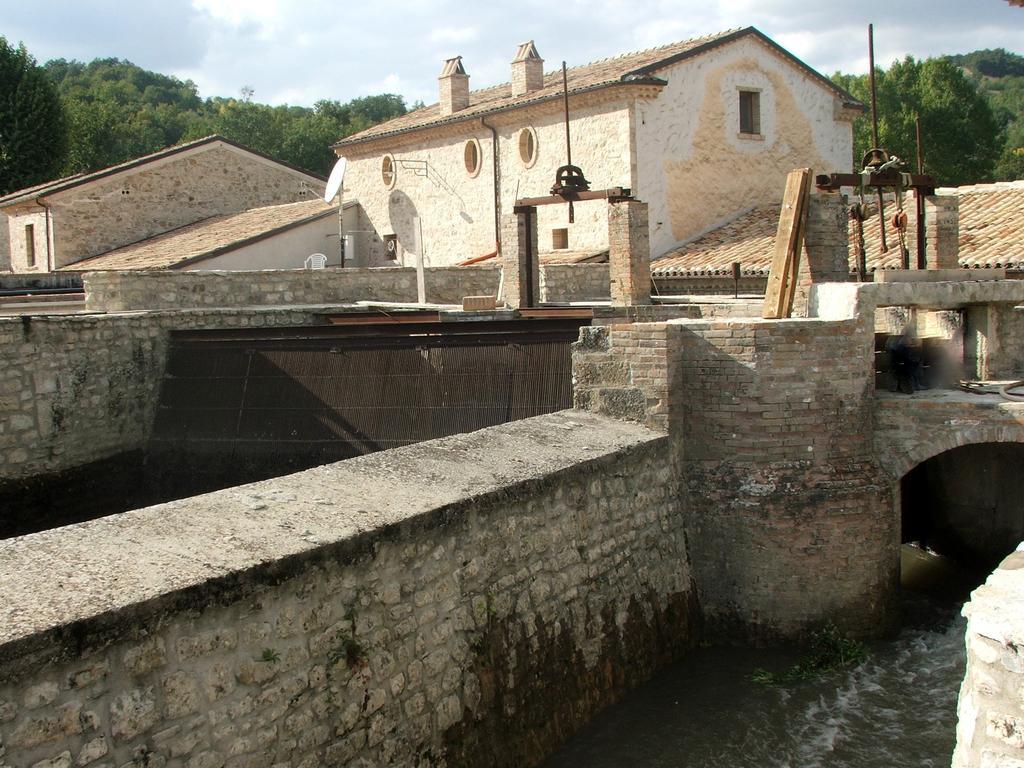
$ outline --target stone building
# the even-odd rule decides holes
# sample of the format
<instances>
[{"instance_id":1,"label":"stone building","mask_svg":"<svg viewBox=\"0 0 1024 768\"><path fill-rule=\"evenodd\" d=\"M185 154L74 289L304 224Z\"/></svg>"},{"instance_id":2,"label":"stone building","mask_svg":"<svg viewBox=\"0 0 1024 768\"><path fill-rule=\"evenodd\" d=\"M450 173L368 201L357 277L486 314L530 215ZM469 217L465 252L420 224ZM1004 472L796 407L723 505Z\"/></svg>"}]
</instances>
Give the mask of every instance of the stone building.
<instances>
[{"instance_id":1,"label":"stone building","mask_svg":"<svg viewBox=\"0 0 1024 768\"><path fill-rule=\"evenodd\" d=\"M255 208L208 218L62 267L61 272L107 271L166 269L188 271L294 269L307 266L317 254L324 257L323 266L341 266L339 243L339 208L320 199ZM349 204L346 212L355 213Z\"/></svg>"},{"instance_id":2,"label":"stone building","mask_svg":"<svg viewBox=\"0 0 1024 768\"><path fill-rule=\"evenodd\" d=\"M624 55L567 70L573 164L581 167L594 190L622 186L649 205L651 254L654 258L757 205L778 201L787 171L804 165L823 171L849 171L852 159L852 119L863 111L863 105L754 28L744 28ZM520 46L512 63L510 83L470 92L469 76L459 56L447 61L440 77L439 102L345 138L334 146L338 155L347 158L346 198L359 202L369 224L358 249L366 266L396 261L411 265L419 252L428 266L453 264L495 252L502 219L520 198L547 195L566 156L561 71L543 72L544 63L532 41ZM607 206L598 201L576 204L575 223L569 223L565 206L547 206L538 215L539 251L593 252L607 249Z\"/></svg>"},{"instance_id":3,"label":"stone building","mask_svg":"<svg viewBox=\"0 0 1024 768\"><path fill-rule=\"evenodd\" d=\"M65 178L0 197L0 235L7 233L6 250L0 247L0 271L6 266L15 273L53 271L95 255L209 218L263 206L320 198L324 188L324 179L273 159L218 136L211 136L92 173Z\"/></svg>"}]
</instances>

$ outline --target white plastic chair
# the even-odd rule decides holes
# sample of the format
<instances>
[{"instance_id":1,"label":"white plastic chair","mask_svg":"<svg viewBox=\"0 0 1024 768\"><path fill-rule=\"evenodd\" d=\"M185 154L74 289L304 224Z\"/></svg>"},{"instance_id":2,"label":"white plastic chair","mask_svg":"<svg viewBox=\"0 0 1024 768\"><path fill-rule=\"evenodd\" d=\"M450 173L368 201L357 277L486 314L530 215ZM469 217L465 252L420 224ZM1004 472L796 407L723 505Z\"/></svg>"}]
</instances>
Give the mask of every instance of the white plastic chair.
<instances>
[{"instance_id":1,"label":"white plastic chair","mask_svg":"<svg viewBox=\"0 0 1024 768\"><path fill-rule=\"evenodd\" d=\"M305 259L304 265L308 269L324 269L326 265L327 259L326 255L322 253L314 253Z\"/></svg>"}]
</instances>

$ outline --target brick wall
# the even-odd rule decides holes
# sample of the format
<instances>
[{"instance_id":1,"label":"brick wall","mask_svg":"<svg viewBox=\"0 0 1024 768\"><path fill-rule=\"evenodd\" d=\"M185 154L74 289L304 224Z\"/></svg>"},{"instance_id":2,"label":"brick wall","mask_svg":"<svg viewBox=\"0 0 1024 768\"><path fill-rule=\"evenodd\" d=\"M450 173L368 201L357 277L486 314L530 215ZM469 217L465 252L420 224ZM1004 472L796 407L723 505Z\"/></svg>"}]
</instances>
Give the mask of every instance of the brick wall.
<instances>
[{"instance_id":1,"label":"brick wall","mask_svg":"<svg viewBox=\"0 0 1024 768\"><path fill-rule=\"evenodd\" d=\"M898 523L892 509L891 485L874 464L871 333L855 321L825 322L806 320L768 321L751 319L675 320L663 323L584 329L573 354L577 406L669 431L677 453L686 498L684 515L702 609L711 633L768 642L798 635L829 620L854 633L875 634L890 620L898 573Z\"/></svg>"},{"instance_id":2,"label":"brick wall","mask_svg":"<svg viewBox=\"0 0 1024 768\"><path fill-rule=\"evenodd\" d=\"M565 412L330 465L299 474L0 543L0 573L6 597L0 604L0 740L5 764L20 766L187 766L458 765L531 766L623 691L682 654L698 639L694 597L667 441L643 429L580 413Z\"/></svg>"}]
</instances>

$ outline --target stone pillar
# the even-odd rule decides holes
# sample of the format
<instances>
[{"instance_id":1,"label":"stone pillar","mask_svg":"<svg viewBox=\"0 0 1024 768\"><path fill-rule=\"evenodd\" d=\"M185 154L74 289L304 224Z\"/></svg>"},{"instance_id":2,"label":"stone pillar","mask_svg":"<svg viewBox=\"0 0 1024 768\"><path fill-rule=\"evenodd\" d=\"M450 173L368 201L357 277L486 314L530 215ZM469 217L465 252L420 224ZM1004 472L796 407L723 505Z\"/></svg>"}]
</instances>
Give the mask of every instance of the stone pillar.
<instances>
[{"instance_id":1,"label":"stone pillar","mask_svg":"<svg viewBox=\"0 0 1024 768\"><path fill-rule=\"evenodd\" d=\"M503 217L500 256L503 273L503 295L506 306L517 309L539 305L540 280L538 248L538 236L536 222L536 208L530 207L516 208L515 213Z\"/></svg>"},{"instance_id":2,"label":"stone pillar","mask_svg":"<svg viewBox=\"0 0 1024 768\"><path fill-rule=\"evenodd\" d=\"M648 216L648 204L635 200L609 201L608 216L610 286L612 304L616 306L646 305L651 303L650 292L651 279Z\"/></svg>"},{"instance_id":3,"label":"stone pillar","mask_svg":"<svg viewBox=\"0 0 1024 768\"><path fill-rule=\"evenodd\" d=\"M924 198L925 221L926 265L927 269L958 269L959 209L959 198L954 195L931 195Z\"/></svg>"},{"instance_id":4,"label":"stone pillar","mask_svg":"<svg viewBox=\"0 0 1024 768\"><path fill-rule=\"evenodd\" d=\"M794 316L807 317L808 297L811 284L852 281L851 267L849 249L848 219L848 206L845 196L837 194L812 194L809 199L809 206L804 234L804 241L798 273L797 289L794 301Z\"/></svg>"}]
</instances>

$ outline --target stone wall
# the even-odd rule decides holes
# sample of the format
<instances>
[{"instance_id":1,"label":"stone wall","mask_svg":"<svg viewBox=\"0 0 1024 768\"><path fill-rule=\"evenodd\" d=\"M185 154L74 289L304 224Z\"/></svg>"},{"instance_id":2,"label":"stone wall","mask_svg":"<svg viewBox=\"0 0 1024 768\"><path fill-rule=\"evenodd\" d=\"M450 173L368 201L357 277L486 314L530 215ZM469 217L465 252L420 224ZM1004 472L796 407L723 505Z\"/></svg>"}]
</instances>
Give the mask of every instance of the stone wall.
<instances>
[{"instance_id":1,"label":"stone wall","mask_svg":"<svg viewBox=\"0 0 1024 768\"><path fill-rule=\"evenodd\" d=\"M316 468L306 472L0 543L0 574L6 598L0 602L0 763L13 766L178 767L366 765L531 766L623 691L683 654L698 638L694 595L667 439L645 429L583 413L565 412Z\"/></svg>"},{"instance_id":2,"label":"stone wall","mask_svg":"<svg viewBox=\"0 0 1024 768\"><path fill-rule=\"evenodd\" d=\"M358 301L417 302L416 271L411 268L347 268L343 270L272 270L248 272L186 272L170 271L94 272L83 275L87 308L96 311L158 310L180 308L245 307L283 305L338 304ZM608 265L604 264L543 265L540 269L541 300L554 302L608 300ZM463 297L473 295L494 295L499 287L500 269L489 266L429 268L425 270L426 299L428 303L461 305Z\"/></svg>"},{"instance_id":3,"label":"stone wall","mask_svg":"<svg viewBox=\"0 0 1024 768\"><path fill-rule=\"evenodd\" d=\"M581 264L542 265L540 269L540 285L541 295L546 302L595 301L607 301L609 297L609 265L598 263L579 263Z\"/></svg>"},{"instance_id":4,"label":"stone wall","mask_svg":"<svg viewBox=\"0 0 1024 768\"><path fill-rule=\"evenodd\" d=\"M975 590L962 612L969 619L966 633L967 667L958 702L957 740L952 762L953 768L1014 768L1024 763L1024 661L1021 650L1024 644L1024 551L1016 552L1007 557L984 585Z\"/></svg>"},{"instance_id":5,"label":"stone wall","mask_svg":"<svg viewBox=\"0 0 1024 768\"><path fill-rule=\"evenodd\" d=\"M875 467L872 440L873 388L871 333L855 321L827 322L804 320L769 321L749 319L675 320L663 323L585 329L574 360L577 406L669 430L677 449L686 497L687 532L702 608L712 633L735 641L744 638L767 642L797 635L829 621L857 634L877 634L889 624L898 578L898 523L893 512L890 484Z\"/></svg>"},{"instance_id":6,"label":"stone wall","mask_svg":"<svg viewBox=\"0 0 1024 768\"><path fill-rule=\"evenodd\" d=\"M0 318L0 481L59 471L142 447L148 437L166 357L169 330L277 325L307 325L319 322L313 308L265 310L251 308L247 310L170 312L112 315L49 315Z\"/></svg>"},{"instance_id":7,"label":"stone wall","mask_svg":"<svg viewBox=\"0 0 1024 768\"><path fill-rule=\"evenodd\" d=\"M147 163L129 171L113 175L46 197L53 225L57 267L212 216L271 204L294 202L322 193L324 183L315 177L227 145L213 143ZM18 216L11 216L12 242L16 243L21 224ZM33 204L28 209L42 210Z\"/></svg>"},{"instance_id":8,"label":"stone wall","mask_svg":"<svg viewBox=\"0 0 1024 768\"><path fill-rule=\"evenodd\" d=\"M196 307L233 307L287 305L332 304L361 301L412 302L417 301L416 270L409 268L347 268L343 270L271 270L247 272L182 272L174 271L85 273L86 305L90 310L119 311L143 309L155 310ZM464 296L496 293L499 280L499 270L489 267L452 267L425 270L426 296L428 303L461 304Z\"/></svg>"}]
</instances>

